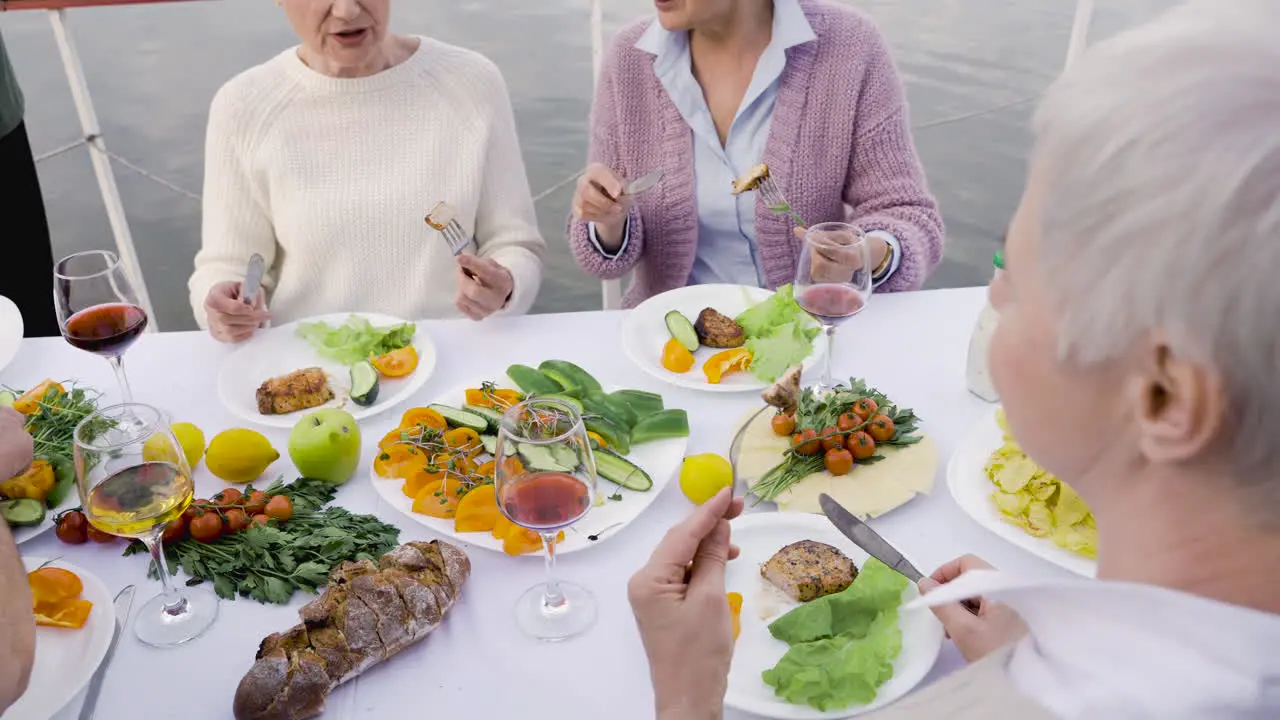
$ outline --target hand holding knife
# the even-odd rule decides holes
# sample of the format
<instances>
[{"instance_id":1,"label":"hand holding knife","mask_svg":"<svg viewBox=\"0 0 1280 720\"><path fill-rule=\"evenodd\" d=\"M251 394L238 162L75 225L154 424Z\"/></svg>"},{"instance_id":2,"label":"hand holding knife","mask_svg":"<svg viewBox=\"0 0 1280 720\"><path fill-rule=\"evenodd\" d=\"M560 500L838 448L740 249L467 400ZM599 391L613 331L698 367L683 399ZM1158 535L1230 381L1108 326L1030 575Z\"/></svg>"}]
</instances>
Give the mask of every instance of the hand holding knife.
<instances>
[{"instance_id":1,"label":"hand holding knife","mask_svg":"<svg viewBox=\"0 0 1280 720\"><path fill-rule=\"evenodd\" d=\"M244 280L241 285L239 296L241 301L252 308L257 300L265 270L265 260L260 254L254 253L250 259L246 271Z\"/></svg>"}]
</instances>

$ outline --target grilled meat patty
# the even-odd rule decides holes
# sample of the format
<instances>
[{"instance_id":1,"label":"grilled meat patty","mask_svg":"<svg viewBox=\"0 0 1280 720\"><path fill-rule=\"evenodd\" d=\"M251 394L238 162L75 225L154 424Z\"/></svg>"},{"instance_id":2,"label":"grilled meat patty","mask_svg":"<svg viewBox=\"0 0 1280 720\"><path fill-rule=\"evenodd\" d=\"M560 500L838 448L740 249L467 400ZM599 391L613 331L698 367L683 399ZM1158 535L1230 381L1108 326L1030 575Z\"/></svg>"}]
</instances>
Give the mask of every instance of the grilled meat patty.
<instances>
[{"instance_id":1,"label":"grilled meat patty","mask_svg":"<svg viewBox=\"0 0 1280 720\"><path fill-rule=\"evenodd\" d=\"M708 347L719 348L735 348L744 345L746 339L744 330L737 322L712 308L708 307L703 309L694 324L695 331L701 344Z\"/></svg>"},{"instance_id":2,"label":"grilled meat patty","mask_svg":"<svg viewBox=\"0 0 1280 720\"><path fill-rule=\"evenodd\" d=\"M858 571L852 560L837 548L826 544L810 540L803 540L783 547L761 567L762 576L798 602L806 602L845 590L853 583Z\"/></svg>"},{"instance_id":3,"label":"grilled meat patty","mask_svg":"<svg viewBox=\"0 0 1280 720\"><path fill-rule=\"evenodd\" d=\"M324 371L316 366L295 371L283 376L270 379L262 383L256 392L258 411L262 414L285 414L319 406L332 399L334 395Z\"/></svg>"}]
</instances>

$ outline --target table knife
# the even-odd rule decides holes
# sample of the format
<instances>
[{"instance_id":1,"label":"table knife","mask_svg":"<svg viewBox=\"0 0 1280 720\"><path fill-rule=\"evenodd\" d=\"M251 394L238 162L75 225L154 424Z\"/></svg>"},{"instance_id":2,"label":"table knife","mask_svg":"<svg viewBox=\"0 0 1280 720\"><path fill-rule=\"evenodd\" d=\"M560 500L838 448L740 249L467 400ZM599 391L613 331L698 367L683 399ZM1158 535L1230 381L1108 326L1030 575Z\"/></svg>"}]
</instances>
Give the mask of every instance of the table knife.
<instances>
[{"instance_id":1,"label":"table knife","mask_svg":"<svg viewBox=\"0 0 1280 720\"><path fill-rule=\"evenodd\" d=\"M823 493L819 497L819 502L825 515L836 528L856 545L871 556L902 575L913 583L917 583L925 576L895 548L869 526L860 520L827 494ZM980 604L973 600L964 600L961 604L974 615L978 614Z\"/></svg>"},{"instance_id":2,"label":"table knife","mask_svg":"<svg viewBox=\"0 0 1280 720\"><path fill-rule=\"evenodd\" d=\"M624 185L622 195L634 196L642 193L650 189L660 181L663 175L663 170L656 170Z\"/></svg>"},{"instance_id":3,"label":"table knife","mask_svg":"<svg viewBox=\"0 0 1280 720\"><path fill-rule=\"evenodd\" d=\"M240 292L240 299L246 304L251 306L255 304L261 285L265 269L265 260L260 254L255 253L250 258Z\"/></svg>"},{"instance_id":4,"label":"table knife","mask_svg":"<svg viewBox=\"0 0 1280 720\"><path fill-rule=\"evenodd\" d=\"M105 676L119 642L120 637L128 620L135 589L135 585L128 585L117 594L114 603L116 622L112 637L106 653L101 663L95 672L89 684L78 720L91 720L94 716L96 706Z\"/></svg>"}]
</instances>

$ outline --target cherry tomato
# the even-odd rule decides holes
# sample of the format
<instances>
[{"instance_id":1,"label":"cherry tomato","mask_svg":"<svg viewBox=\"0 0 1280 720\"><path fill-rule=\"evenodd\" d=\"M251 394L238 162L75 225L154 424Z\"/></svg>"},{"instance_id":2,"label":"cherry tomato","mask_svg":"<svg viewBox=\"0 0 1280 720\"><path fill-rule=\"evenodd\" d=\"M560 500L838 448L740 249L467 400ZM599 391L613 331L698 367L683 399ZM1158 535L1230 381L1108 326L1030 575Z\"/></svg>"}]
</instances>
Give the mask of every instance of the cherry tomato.
<instances>
[{"instance_id":1,"label":"cherry tomato","mask_svg":"<svg viewBox=\"0 0 1280 720\"><path fill-rule=\"evenodd\" d=\"M793 444L797 453L804 455L814 455L818 453L821 447L820 443L817 439L817 432L811 429L807 429L793 436Z\"/></svg>"},{"instance_id":2,"label":"cherry tomato","mask_svg":"<svg viewBox=\"0 0 1280 720\"><path fill-rule=\"evenodd\" d=\"M841 431L847 433L851 431L856 427L862 423L861 419L852 413L843 413L838 419L837 428Z\"/></svg>"},{"instance_id":3,"label":"cherry tomato","mask_svg":"<svg viewBox=\"0 0 1280 720\"><path fill-rule=\"evenodd\" d=\"M876 444L870 435L863 431L859 431L850 435L848 440L847 447L856 460L863 460L869 458L875 454L876 448Z\"/></svg>"},{"instance_id":4,"label":"cherry tomato","mask_svg":"<svg viewBox=\"0 0 1280 720\"><path fill-rule=\"evenodd\" d=\"M864 421L876 413L878 406L876 402L870 398L862 398L853 405L851 412L856 415Z\"/></svg>"},{"instance_id":5,"label":"cherry tomato","mask_svg":"<svg viewBox=\"0 0 1280 720\"><path fill-rule=\"evenodd\" d=\"M55 534L63 542L69 544L84 544L87 540L87 529L88 523L84 514L77 509L59 514L55 520L56 527Z\"/></svg>"},{"instance_id":6,"label":"cherry tomato","mask_svg":"<svg viewBox=\"0 0 1280 720\"><path fill-rule=\"evenodd\" d=\"M185 513L166 525L162 535L162 542L166 544L177 542L185 538L187 530L187 520Z\"/></svg>"},{"instance_id":7,"label":"cherry tomato","mask_svg":"<svg viewBox=\"0 0 1280 720\"><path fill-rule=\"evenodd\" d=\"M232 488L227 488L214 495L210 500L212 505L223 506L239 505L243 496L239 490Z\"/></svg>"},{"instance_id":8,"label":"cherry tomato","mask_svg":"<svg viewBox=\"0 0 1280 720\"><path fill-rule=\"evenodd\" d=\"M293 516L293 504L289 497L282 495L273 496L267 504L265 510L265 515L282 522L287 521Z\"/></svg>"},{"instance_id":9,"label":"cherry tomato","mask_svg":"<svg viewBox=\"0 0 1280 720\"><path fill-rule=\"evenodd\" d=\"M258 526L266 526L271 518L265 514L257 514L253 516L251 521L253 525Z\"/></svg>"},{"instance_id":10,"label":"cherry tomato","mask_svg":"<svg viewBox=\"0 0 1280 720\"><path fill-rule=\"evenodd\" d=\"M270 498L265 492L258 490L254 490L248 497L243 499L245 513L251 516L261 514Z\"/></svg>"},{"instance_id":11,"label":"cherry tomato","mask_svg":"<svg viewBox=\"0 0 1280 720\"><path fill-rule=\"evenodd\" d=\"M221 537L224 527L223 521L217 512L203 511L189 520L189 530L192 538L200 542L210 543L215 541Z\"/></svg>"},{"instance_id":12,"label":"cherry tomato","mask_svg":"<svg viewBox=\"0 0 1280 720\"><path fill-rule=\"evenodd\" d=\"M211 506L210 500L204 499L197 499L192 502L184 512L183 516L187 520L188 524L199 514Z\"/></svg>"},{"instance_id":13,"label":"cherry tomato","mask_svg":"<svg viewBox=\"0 0 1280 720\"><path fill-rule=\"evenodd\" d=\"M249 516L242 510L238 508L233 508L224 512L227 533L231 534L239 532L249 526L250 522Z\"/></svg>"},{"instance_id":14,"label":"cherry tomato","mask_svg":"<svg viewBox=\"0 0 1280 720\"><path fill-rule=\"evenodd\" d=\"M383 355L371 358L371 362L381 375L388 377L401 377L412 373L417 366L419 361L418 353L413 346L408 346Z\"/></svg>"},{"instance_id":15,"label":"cherry tomato","mask_svg":"<svg viewBox=\"0 0 1280 720\"><path fill-rule=\"evenodd\" d=\"M792 434L795 428L795 419L793 415L784 413L778 413L772 418L771 423L772 429L775 434L782 436L787 436Z\"/></svg>"},{"instance_id":16,"label":"cherry tomato","mask_svg":"<svg viewBox=\"0 0 1280 720\"><path fill-rule=\"evenodd\" d=\"M838 448L844 447L844 436L840 434L836 426L825 427L820 434L822 438L821 443L822 450L827 451Z\"/></svg>"},{"instance_id":17,"label":"cherry tomato","mask_svg":"<svg viewBox=\"0 0 1280 720\"><path fill-rule=\"evenodd\" d=\"M86 527L86 535L88 539L96 543L105 544L114 542L117 538L113 535L97 528L90 523Z\"/></svg>"},{"instance_id":18,"label":"cherry tomato","mask_svg":"<svg viewBox=\"0 0 1280 720\"><path fill-rule=\"evenodd\" d=\"M867 431L877 443L884 443L892 440L896 432L895 424L888 416L881 414L876 414L871 420L867 427Z\"/></svg>"},{"instance_id":19,"label":"cherry tomato","mask_svg":"<svg viewBox=\"0 0 1280 720\"><path fill-rule=\"evenodd\" d=\"M826 470L833 475L840 476L847 474L852 470L854 462L853 456L848 450L841 448L836 448L826 452L824 459L824 465Z\"/></svg>"}]
</instances>

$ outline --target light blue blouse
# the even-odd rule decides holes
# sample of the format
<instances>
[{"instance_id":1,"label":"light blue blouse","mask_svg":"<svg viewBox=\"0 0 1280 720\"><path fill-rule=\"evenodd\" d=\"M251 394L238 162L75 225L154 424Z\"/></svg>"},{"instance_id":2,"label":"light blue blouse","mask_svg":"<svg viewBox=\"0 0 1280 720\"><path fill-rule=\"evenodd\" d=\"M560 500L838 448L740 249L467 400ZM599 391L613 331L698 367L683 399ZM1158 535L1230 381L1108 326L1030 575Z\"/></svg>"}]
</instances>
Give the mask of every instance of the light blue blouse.
<instances>
[{"instance_id":1,"label":"light blue blouse","mask_svg":"<svg viewBox=\"0 0 1280 720\"><path fill-rule=\"evenodd\" d=\"M692 132L696 200L699 228L699 239L688 284L723 283L763 286L767 283L758 260L755 227L755 194L734 195L730 191L733 181L763 159L787 49L816 40L816 35L797 0L775 0L771 41L759 59L750 84L722 146L701 86L693 75L688 32L668 32L655 20L634 46L655 56L654 72ZM875 279L877 284L888 278L896 268L899 255L897 240L889 233L874 232L890 244L893 256L888 269ZM626 238L617 253L605 253L596 240L597 249L610 258L619 255L626 247ZM590 236L595 240L594 225Z\"/></svg>"}]
</instances>

